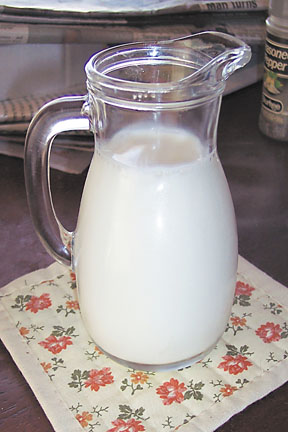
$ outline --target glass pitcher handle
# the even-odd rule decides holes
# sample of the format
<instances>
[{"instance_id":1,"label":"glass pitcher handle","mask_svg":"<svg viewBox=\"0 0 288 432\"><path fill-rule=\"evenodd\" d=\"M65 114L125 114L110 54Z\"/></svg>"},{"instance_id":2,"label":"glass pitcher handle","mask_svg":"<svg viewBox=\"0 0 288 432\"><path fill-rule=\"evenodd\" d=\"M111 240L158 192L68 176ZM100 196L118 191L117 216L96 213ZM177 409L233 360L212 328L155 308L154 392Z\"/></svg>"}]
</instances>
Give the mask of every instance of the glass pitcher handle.
<instances>
[{"instance_id":1,"label":"glass pitcher handle","mask_svg":"<svg viewBox=\"0 0 288 432\"><path fill-rule=\"evenodd\" d=\"M71 253L72 233L66 230L57 218L52 201L50 186L50 175L49 158L52 144L55 137L60 133L75 130L89 130L89 119L83 107L88 96L68 96L62 98L56 99L43 106L34 117L29 126L26 138L24 164L27 199L35 229L42 243L49 253L59 262L66 265L71 266Z\"/></svg>"}]
</instances>

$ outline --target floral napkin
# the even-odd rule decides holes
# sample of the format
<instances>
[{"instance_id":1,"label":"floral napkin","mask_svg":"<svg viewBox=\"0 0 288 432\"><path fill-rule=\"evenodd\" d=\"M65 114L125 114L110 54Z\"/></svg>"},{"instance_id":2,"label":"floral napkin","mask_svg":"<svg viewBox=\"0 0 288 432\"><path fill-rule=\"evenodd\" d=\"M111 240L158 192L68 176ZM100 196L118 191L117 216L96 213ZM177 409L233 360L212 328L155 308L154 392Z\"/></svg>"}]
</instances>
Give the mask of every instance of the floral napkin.
<instances>
[{"instance_id":1,"label":"floral napkin","mask_svg":"<svg viewBox=\"0 0 288 432\"><path fill-rule=\"evenodd\" d=\"M168 432L175 431L206 432L213 431L235 414L284 383L288 376L287 358L288 354L288 289L279 284L239 256L238 276L232 313L223 336L216 346L202 361L181 370L165 372L145 372L131 369L117 364L100 351L90 338L82 324L76 293L75 276L70 270L56 263L47 268L25 276L9 284L0 291L0 330L1 338L41 404L56 432L78 431L95 432Z\"/></svg>"}]
</instances>

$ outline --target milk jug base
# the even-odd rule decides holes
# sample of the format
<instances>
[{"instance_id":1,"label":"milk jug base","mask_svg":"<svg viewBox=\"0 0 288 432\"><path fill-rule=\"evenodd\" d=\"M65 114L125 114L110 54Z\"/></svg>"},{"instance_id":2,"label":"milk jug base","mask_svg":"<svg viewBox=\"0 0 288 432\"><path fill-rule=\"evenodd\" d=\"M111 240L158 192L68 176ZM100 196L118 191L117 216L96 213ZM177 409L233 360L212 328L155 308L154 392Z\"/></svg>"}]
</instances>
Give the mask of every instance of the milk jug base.
<instances>
[{"instance_id":1,"label":"milk jug base","mask_svg":"<svg viewBox=\"0 0 288 432\"><path fill-rule=\"evenodd\" d=\"M100 350L110 358L116 362L122 365L135 370L140 371L146 371L157 372L162 371L177 370L186 368L202 360L216 345L216 342L206 350L196 355L180 361L171 363L161 364L150 364L131 362L117 357L111 354L104 350L98 345L97 346Z\"/></svg>"}]
</instances>

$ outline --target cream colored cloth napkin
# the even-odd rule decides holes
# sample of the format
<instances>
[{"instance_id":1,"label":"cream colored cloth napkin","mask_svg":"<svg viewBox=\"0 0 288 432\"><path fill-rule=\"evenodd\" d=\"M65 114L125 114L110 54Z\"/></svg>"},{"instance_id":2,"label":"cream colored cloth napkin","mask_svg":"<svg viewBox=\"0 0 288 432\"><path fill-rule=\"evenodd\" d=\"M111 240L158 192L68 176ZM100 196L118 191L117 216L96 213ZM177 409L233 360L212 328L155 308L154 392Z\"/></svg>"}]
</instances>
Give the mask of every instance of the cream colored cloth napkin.
<instances>
[{"instance_id":1,"label":"cream colored cloth napkin","mask_svg":"<svg viewBox=\"0 0 288 432\"><path fill-rule=\"evenodd\" d=\"M173 431L206 432L213 431L235 414L281 385L288 379L287 359L288 355L288 290L239 256L239 269L233 309L225 332L215 348L201 361L183 370L152 373L129 369L114 362L101 353L89 337L82 323L76 296L74 273L56 263L47 268L25 276L9 284L1 290L0 314L1 318L0 326L1 338L41 404L56 432L78 431L95 432L138 432L143 431L150 432Z\"/></svg>"}]
</instances>

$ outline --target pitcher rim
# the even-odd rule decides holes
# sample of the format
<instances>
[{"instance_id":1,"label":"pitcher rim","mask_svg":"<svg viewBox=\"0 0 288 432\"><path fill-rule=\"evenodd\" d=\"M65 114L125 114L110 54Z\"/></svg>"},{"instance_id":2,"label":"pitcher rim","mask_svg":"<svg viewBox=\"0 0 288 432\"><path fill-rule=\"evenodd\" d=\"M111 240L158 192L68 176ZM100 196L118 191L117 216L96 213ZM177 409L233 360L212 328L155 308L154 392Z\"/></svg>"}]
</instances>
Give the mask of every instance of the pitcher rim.
<instances>
[{"instance_id":1,"label":"pitcher rim","mask_svg":"<svg viewBox=\"0 0 288 432\"><path fill-rule=\"evenodd\" d=\"M206 62L199 66L199 68L195 69L195 62L178 57L175 48L172 48L176 53L174 60L183 66L187 66L191 68L191 74L179 80L173 80L166 82L140 82L113 77L107 74L107 68L104 72L99 69L101 61L121 55L128 54L132 52L152 50L156 54L155 50L159 47L166 48L173 43L175 43L198 37L211 36L222 37L224 41L235 45L234 50L230 47L230 53L236 57L240 57L240 51L246 52L246 58L249 57L249 53L250 47L240 39L225 33L210 31L206 31L190 35L168 40L153 40L141 42L136 42L126 43L104 49L94 54L87 62L85 68L88 82L94 86L101 85L108 88L115 88L128 90L147 91L163 92L172 91L189 85L196 82L202 73L212 68L217 62L219 56L215 58L210 56L199 49L192 48L194 52L198 52L202 59L205 58ZM226 77L223 75L215 80L212 92L215 88L222 87ZM161 56L150 57L158 64L164 61ZM140 60L150 61L147 55ZM171 63L171 58L167 61ZM246 64L249 60L244 60ZM95 66L98 61L98 67ZM232 70L227 77L233 72Z\"/></svg>"}]
</instances>

